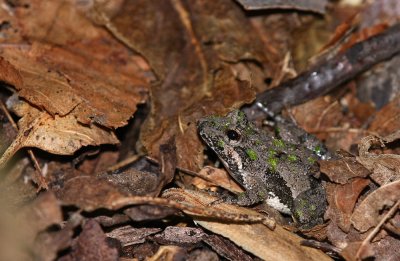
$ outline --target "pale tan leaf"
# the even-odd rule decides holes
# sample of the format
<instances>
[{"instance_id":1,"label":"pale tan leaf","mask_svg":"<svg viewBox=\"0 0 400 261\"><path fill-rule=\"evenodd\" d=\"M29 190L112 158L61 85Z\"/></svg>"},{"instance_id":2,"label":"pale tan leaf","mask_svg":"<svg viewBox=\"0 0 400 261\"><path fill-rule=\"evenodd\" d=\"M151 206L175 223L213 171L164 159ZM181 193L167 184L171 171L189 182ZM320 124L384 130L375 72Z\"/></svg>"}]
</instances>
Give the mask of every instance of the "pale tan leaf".
<instances>
[{"instance_id":1,"label":"pale tan leaf","mask_svg":"<svg viewBox=\"0 0 400 261\"><path fill-rule=\"evenodd\" d=\"M18 123L19 127L19 131L17 137L4 153L0 159L0 166L6 162L20 149L24 147L36 147L51 153L62 155L71 155L81 147L90 145L94 146L102 144L116 144L119 142L112 130L105 129L94 124L88 125L83 125L78 122L74 116L69 114L63 117L56 115L53 117L46 112L40 111L24 102L18 102L19 106L16 106L18 114L24 115Z\"/></svg>"}]
</instances>

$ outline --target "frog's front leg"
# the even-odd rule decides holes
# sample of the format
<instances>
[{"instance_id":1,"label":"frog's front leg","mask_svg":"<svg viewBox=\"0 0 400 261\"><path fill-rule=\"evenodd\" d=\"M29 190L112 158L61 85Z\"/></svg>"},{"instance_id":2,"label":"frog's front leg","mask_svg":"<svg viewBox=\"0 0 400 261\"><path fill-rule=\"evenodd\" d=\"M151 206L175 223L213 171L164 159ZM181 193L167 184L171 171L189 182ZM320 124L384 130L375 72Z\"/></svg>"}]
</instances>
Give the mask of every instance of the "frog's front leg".
<instances>
[{"instance_id":1,"label":"frog's front leg","mask_svg":"<svg viewBox=\"0 0 400 261\"><path fill-rule=\"evenodd\" d=\"M246 172L242 172L239 177L235 177L235 175L232 175L238 183L242 184L245 190L244 192L233 195L226 195L223 197L223 201L243 206L247 206L255 204L260 202L266 199L268 195L267 186L266 188L265 181L260 176L256 175Z\"/></svg>"},{"instance_id":2,"label":"frog's front leg","mask_svg":"<svg viewBox=\"0 0 400 261\"><path fill-rule=\"evenodd\" d=\"M248 206L253 205L262 201L267 197L263 196L266 195L266 192L259 192L251 190L247 190L243 192L236 194L227 194L222 196L222 201L227 203L240 205L241 206Z\"/></svg>"},{"instance_id":3,"label":"frog's front leg","mask_svg":"<svg viewBox=\"0 0 400 261\"><path fill-rule=\"evenodd\" d=\"M307 190L303 192L296 197L294 201L293 212L293 216L295 220L301 224L303 228L307 228L323 223L323 216L327 207L326 197L326 193L322 185L318 184L320 185L312 189Z\"/></svg>"}]
</instances>

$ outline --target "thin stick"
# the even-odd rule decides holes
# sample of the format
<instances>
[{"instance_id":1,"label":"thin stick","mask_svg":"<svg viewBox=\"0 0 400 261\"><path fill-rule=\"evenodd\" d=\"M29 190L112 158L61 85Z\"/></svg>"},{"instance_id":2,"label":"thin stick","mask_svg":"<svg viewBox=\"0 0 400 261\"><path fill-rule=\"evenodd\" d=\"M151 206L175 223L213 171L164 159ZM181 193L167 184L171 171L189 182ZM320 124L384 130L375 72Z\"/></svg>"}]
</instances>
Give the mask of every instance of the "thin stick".
<instances>
[{"instance_id":1,"label":"thin stick","mask_svg":"<svg viewBox=\"0 0 400 261\"><path fill-rule=\"evenodd\" d=\"M359 248L356 254L356 259L360 260L362 259L360 256L361 253L364 247L366 247L372 240L380 230L382 226L386 223L388 219L392 217L396 212L397 211L400 204L400 200L398 200L395 205L392 206L392 207L381 220L378 224L368 236L364 239Z\"/></svg>"},{"instance_id":2,"label":"thin stick","mask_svg":"<svg viewBox=\"0 0 400 261\"><path fill-rule=\"evenodd\" d=\"M268 115L273 115L280 112L284 108L303 103L326 93L346 82L380 62L387 60L400 52L400 23L399 23L378 34L363 41L355 44L342 53L329 60L321 62L313 66L307 71L290 80L285 82L274 88L268 90L257 95L256 101L250 106L244 109L251 121L261 117L265 117L265 113Z\"/></svg>"},{"instance_id":3,"label":"thin stick","mask_svg":"<svg viewBox=\"0 0 400 261\"><path fill-rule=\"evenodd\" d=\"M35 177L38 183L36 184L40 187L38 187L38 192L42 189L48 190L48 186L46 181L42 172L42 170L32 150L31 149L27 149L28 154L30 157L34 165L35 169ZM15 130L18 132L19 129L17 125L10 114L8 110L2 101L0 99L0 106L1 108L4 112L7 118Z\"/></svg>"},{"instance_id":4,"label":"thin stick","mask_svg":"<svg viewBox=\"0 0 400 261\"><path fill-rule=\"evenodd\" d=\"M132 156L131 156L125 159L110 167L106 170L111 172L115 171L132 163L139 159L142 156L137 154Z\"/></svg>"}]
</instances>

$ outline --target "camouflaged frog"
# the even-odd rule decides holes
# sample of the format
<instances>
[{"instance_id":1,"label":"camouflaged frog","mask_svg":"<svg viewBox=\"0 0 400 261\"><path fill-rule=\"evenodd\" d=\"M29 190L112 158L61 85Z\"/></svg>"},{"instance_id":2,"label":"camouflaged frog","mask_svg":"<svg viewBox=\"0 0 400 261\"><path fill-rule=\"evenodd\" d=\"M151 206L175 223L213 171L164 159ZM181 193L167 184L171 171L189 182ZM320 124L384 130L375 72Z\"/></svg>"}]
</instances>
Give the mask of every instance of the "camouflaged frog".
<instances>
[{"instance_id":1,"label":"camouflaged frog","mask_svg":"<svg viewBox=\"0 0 400 261\"><path fill-rule=\"evenodd\" d=\"M225 117L213 116L202 119L198 122L199 134L204 141L217 155L233 178L245 188L246 192L225 200L241 205L250 205L265 200L267 204L283 213L292 215L302 228L307 228L323 222L323 215L327 207L325 191L320 181L313 176L319 169L316 163L320 149L316 147L313 151L302 144L290 143L282 139L279 134L277 138L267 134L250 123L243 112L238 110L230 113Z\"/></svg>"}]
</instances>

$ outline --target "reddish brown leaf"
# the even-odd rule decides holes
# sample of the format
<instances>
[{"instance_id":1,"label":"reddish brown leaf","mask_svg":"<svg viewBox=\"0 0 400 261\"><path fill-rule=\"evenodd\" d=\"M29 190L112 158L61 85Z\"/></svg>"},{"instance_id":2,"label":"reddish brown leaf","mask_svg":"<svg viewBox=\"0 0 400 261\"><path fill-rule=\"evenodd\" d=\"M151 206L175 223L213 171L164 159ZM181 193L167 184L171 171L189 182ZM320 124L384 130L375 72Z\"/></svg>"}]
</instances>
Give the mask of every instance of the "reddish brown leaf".
<instances>
[{"instance_id":1,"label":"reddish brown leaf","mask_svg":"<svg viewBox=\"0 0 400 261\"><path fill-rule=\"evenodd\" d=\"M320 171L329 177L330 181L337 183L344 184L348 183L350 179L358 177L363 177L363 178L368 176L370 172L364 166L357 162L355 158L344 158L337 160L327 160L319 161Z\"/></svg>"},{"instance_id":2,"label":"reddish brown leaf","mask_svg":"<svg viewBox=\"0 0 400 261\"><path fill-rule=\"evenodd\" d=\"M188 227L176 227L170 226L165 228L162 232L158 234L153 237L155 241L161 244L166 245L191 246L195 246L193 245L200 243L206 235L204 231L200 228Z\"/></svg>"},{"instance_id":3,"label":"reddish brown leaf","mask_svg":"<svg viewBox=\"0 0 400 261\"><path fill-rule=\"evenodd\" d=\"M106 233L107 237L114 238L120 241L122 246L123 247L131 245L144 243L147 237L153 234L160 232L162 230L159 228L137 228L130 226L123 226L112 230L111 232Z\"/></svg>"},{"instance_id":4,"label":"reddish brown leaf","mask_svg":"<svg viewBox=\"0 0 400 261\"><path fill-rule=\"evenodd\" d=\"M362 232L366 231L377 224L385 213L383 211L386 207L390 207L397 202L400 198L400 181L398 180L388 184L381 187L370 194L358 205L351 217L351 222L355 228Z\"/></svg>"},{"instance_id":5,"label":"reddish brown leaf","mask_svg":"<svg viewBox=\"0 0 400 261\"><path fill-rule=\"evenodd\" d=\"M400 129L400 96L396 98L380 110L375 116L369 127L369 130L378 133L383 136L387 135L395 131Z\"/></svg>"},{"instance_id":6,"label":"reddish brown leaf","mask_svg":"<svg viewBox=\"0 0 400 261\"><path fill-rule=\"evenodd\" d=\"M68 255L61 258L60 260L65 261L92 260L113 261L118 260L118 251L116 247L112 247L107 241L106 236L97 222L93 220L89 220L83 227L83 231L79 236L77 240L72 247L72 252Z\"/></svg>"},{"instance_id":7,"label":"reddish brown leaf","mask_svg":"<svg viewBox=\"0 0 400 261\"><path fill-rule=\"evenodd\" d=\"M369 179L353 178L348 184L342 185L335 185L331 184L327 186L327 193L328 197L329 207L325 216L330 219L341 228L344 232L349 232L350 226L351 225L350 220L354 207L360 194L370 183Z\"/></svg>"},{"instance_id":8,"label":"reddish brown leaf","mask_svg":"<svg viewBox=\"0 0 400 261\"><path fill-rule=\"evenodd\" d=\"M251 101L254 97L254 93L247 79L243 79L236 75L236 69L229 64L251 59L267 65L266 55L261 41L252 33L253 29L241 10L233 2L225 1L187 1L173 0L160 2L147 0L134 2L125 1L122 7L111 15L104 15L104 11L97 12L97 17L102 17L103 23L118 38L132 48L144 55L161 80L161 84L155 86L152 91L152 111L150 117L142 128L141 139L151 156L157 156L160 144L164 144L169 137L176 135L178 166L196 170L202 161L202 147L197 135L196 122L202 116L213 113L222 114L247 102Z\"/></svg>"}]
</instances>

